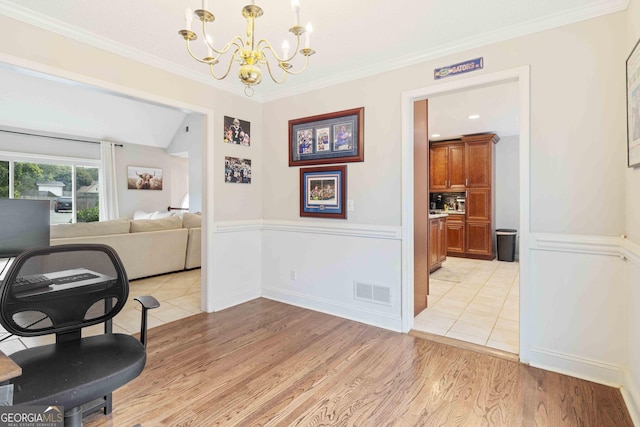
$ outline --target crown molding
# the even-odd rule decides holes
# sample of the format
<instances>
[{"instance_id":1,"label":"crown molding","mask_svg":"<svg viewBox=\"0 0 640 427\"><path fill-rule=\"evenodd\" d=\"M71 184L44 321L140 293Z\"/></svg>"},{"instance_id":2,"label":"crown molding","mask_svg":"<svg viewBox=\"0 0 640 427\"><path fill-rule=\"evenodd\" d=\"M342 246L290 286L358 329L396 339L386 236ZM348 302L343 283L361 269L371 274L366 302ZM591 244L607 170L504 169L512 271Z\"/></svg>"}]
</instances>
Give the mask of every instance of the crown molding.
<instances>
[{"instance_id":1,"label":"crown molding","mask_svg":"<svg viewBox=\"0 0 640 427\"><path fill-rule=\"evenodd\" d=\"M289 84L285 89L280 90L272 96L268 95L264 97L266 102L315 90L403 68L496 43L563 26L589 19L621 11L627 9L630 0L617 0L611 1L603 0L598 3L587 7L576 8L570 11L556 14L514 25L501 29L451 43L442 45L438 48L410 54L403 57L396 58L392 63L384 62L375 63L356 69L340 73L335 73L324 79L302 85Z\"/></svg>"},{"instance_id":2,"label":"crown molding","mask_svg":"<svg viewBox=\"0 0 640 427\"><path fill-rule=\"evenodd\" d=\"M330 77L312 82L292 83L269 92L256 92L252 99L260 103L267 102L387 72L507 40L555 28L627 9L630 0L602 0L598 3L510 26L503 29L479 35L422 52L414 53L396 59L391 62L380 62L342 73L333 73ZM168 62L158 57L66 24L41 14L35 13L23 7L0 0L0 13L7 16L56 33L75 40L116 54L233 94L240 95L238 86L226 81L218 81L203 73L197 72L183 66Z\"/></svg>"}]
</instances>

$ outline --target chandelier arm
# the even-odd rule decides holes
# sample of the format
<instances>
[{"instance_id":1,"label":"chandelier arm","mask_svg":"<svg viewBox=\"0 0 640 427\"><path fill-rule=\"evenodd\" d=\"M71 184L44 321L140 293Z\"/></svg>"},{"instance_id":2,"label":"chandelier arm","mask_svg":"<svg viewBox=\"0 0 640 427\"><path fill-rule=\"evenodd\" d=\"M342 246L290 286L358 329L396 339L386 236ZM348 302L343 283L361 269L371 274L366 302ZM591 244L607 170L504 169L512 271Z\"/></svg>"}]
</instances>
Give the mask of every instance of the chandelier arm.
<instances>
[{"instance_id":1,"label":"chandelier arm","mask_svg":"<svg viewBox=\"0 0 640 427\"><path fill-rule=\"evenodd\" d=\"M297 75L302 73L303 72L304 72L308 65L309 57L310 56L305 55L305 61L303 66L301 69L294 71L293 71L290 69L285 70L286 74Z\"/></svg>"},{"instance_id":2,"label":"chandelier arm","mask_svg":"<svg viewBox=\"0 0 640 427\"><path fill-rule=\"evenodd\" d=\"M287 58L280 58L273 47L271 43L264 39L261 39L257 44L257 50L270 50L272 54L279 63L285 62L289 62L294 59L297 55L300 44L300 36L296 36L296 46L291 56ZM261 46L266 45L263 47Z\"/></svg>"},{"instance_id":3,"label":"chandelier arm","mask_svg":"<svg viewBox=\"0 0 640 427\"><path fill-rule=\"evenodd\" d=\"M197 57L193 52L190 47L190 42L187 40L186 42L187 50L190 56L197 61L201 63L208 64L211 62L203 60Z\"/></svg>"},{"instance_id":4,"label":"chandelier arm","mask_svg":"<svg viewBox=\"0 0 640 427\"><path fill-rule=\"evenodd\" d=\"M277 84L281 84L285 82L286 80L287 74L290 73L286 70L281 68L283 71L282 78L283 79L279 80L275 77L274 76L270 65L268 61L265 61L267 68L269 74L272 80Z\"/></svg>"},{"instance_id":5,"label":"chandelier arm","mask_svg":"<svg viewBox=\"0 0 640 427\"><path fill-rule=\"evenodd\" d=\"M243 44L242 40L238 35L231 40L220 50L218 50L210 44L207 32L206 33L204 22L203 24L203 28L202 32L204 37L204 41L205 45L218 55L217 59L228 51L234 45L240 49Z\"/></svg>"},{"instance_id":6,"label":"chandelier arm","mask_svg":"<svg viewBox=\"0 0 640 427\"><path fill-rule=\"evenodd\" d=\"M219 77L215 75L214 71L214 67L215 63L209 63L210 69L210 74L217 80L222 80L226 78L229 74L234 60L234 58L238 50L236 49L234 53L230 58L228 66L226 71L223 75Z\"/></svg>"}]
</instances>

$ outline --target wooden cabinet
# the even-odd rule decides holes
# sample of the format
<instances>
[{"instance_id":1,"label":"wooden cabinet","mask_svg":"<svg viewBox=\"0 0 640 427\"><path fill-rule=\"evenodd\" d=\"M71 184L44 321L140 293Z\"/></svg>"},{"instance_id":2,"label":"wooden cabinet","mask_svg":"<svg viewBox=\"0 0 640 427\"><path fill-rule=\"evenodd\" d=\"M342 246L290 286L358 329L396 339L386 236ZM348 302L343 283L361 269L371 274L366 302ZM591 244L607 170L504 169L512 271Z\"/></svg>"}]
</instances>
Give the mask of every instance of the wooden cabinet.
<instances>
[{"instance_id":1,"label":"wooden cabinet","mask_svg":"<svg viewBox=\"0 0 640 427\"><path fill-rule=\"evenodd\" d=\"M494 152L493 139L485 136L473 136L471 137L464 137L466 154L465 159L466 185L466 189L477 188L491 188L493 180L493 164Z\"/></svg>"},{"instance_id":2,"label":"wooden cabinet","mask_svg":"<svg viewBox=\"0 0 640 427\"><path fill-rule=\"evenodd\" d=\"M452 256L460 255L465 253L465 221L464 215L452 214L447 218L447 226L446 235L447 247L446 249L447 255L454 255Z\"/></svg>"},{"instance_id":3,"label":"wooden cabinet","mask_svg":"<svg viewBox=\"0 0 640 427\"><path fill-rule=\"evenodd\" d=\"M434 192L447 191L465 191L465 144L458 141L456 142L440 142L431 145L430 152L430 191Z\"/></svg>"},{"instance_id":4,"label":"wooden cabinet","mask_svg":"<svg viewBox=\"0 0 640 427\"><path fill-rule=\"evenodd\" d=\"M493 244L491 223L487 222L477 222L467 221L465 229L466 233L466 254L484 258L490 256L492 257L487 259L492 259L496 256L491 254L495 251L493 251Z\"/></svg>"},{"instance_id":5,"label":"wooden cabinet","mask_svg":"<svg viewBox=\"0 0 640 427\"><path fill-rule=\"evenodd\" d=\"M431 218L429 221L429 271L432 272L441 267L442 262L446 260L447 252L447 217L442 217L438 218Z\"/></svg>"},{"instance_id":6,"label":"wooden cabinet","mask_svg":"<svg viewBox=\"0 0 640 427\"><path fill-rule=\"evenodd\" d=\"M430 155L435 152L435 156L430 157L430 179L435 179L430 186L430 192L466 192L465 215L450 215L447 222L447 253L452 256L460 256L491 260L495 258L494 230L495 216L495 145L500 139L494 134L479 134L462 137L458 140L432 143L430 149Z\"/></svg>"}]
</instances>

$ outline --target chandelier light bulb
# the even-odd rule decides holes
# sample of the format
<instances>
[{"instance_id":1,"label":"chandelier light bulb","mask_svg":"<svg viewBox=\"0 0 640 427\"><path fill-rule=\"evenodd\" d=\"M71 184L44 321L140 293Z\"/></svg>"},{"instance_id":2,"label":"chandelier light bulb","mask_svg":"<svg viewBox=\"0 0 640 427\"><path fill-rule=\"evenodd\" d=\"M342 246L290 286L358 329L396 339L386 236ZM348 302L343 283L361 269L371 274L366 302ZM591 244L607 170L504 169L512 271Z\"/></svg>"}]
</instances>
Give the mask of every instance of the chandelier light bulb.
<instances>
[{"instance_id":1,"label":"chandelier light bulb","mask_svg":"<svg viewBox=\"0 0 640 427\"><path fill-rule=\"evenodd\" d=\"M283 59L287 59L289 56L290 45L289 44L287 40L284 40L282 44Z\"/></svg>"},{"instance_id":2,"label":"chandelier light bulb","mask_svg":"<svg viewBox=\"0 0 640 427\"><path fill-rule=\"evenodd\" d=\"M212 50L213 43L213 39L211 35L207 34L206 37L206 43L208 51L208 57L213 57L213 48Z\"/></svg>"},{"instance_id":3,"label":"chandelier light bulb","mask_svg":"<svg viewBox=\"0 0 640 427\"><path fill-rule=\"evenodd\" d=\"M193 12L191 8L189 7L187 7L185 11L185 17L186 29L190 31L191 29L192 22L193 16Z\"/></svg>"},{"instance_id":4,"label":"chandelier light bulb","mask_svg":"<svg viewBox=\"0 0 640 427\"><path fill-rule=\"evenodd\" d=\"M292 0L291 4L294 12L294 20L295 26L299 26L300 24L300 5L299 0Z\"/></svg>"},{"instance_id":5,"label":"chandelier light bulb","mask_svg":"<svg viewBox=\"0 0 640 427\"><path fill-rule=\"evenodd\" d=\"M310 22L306 24L305 41L305 48L310 48L310 42L311 34L313 31L313 29L311 24Z\"/></svg>"},{"instance_id":6,"label":"chandelier light bulb","mask_svg":"<svg viewBox=\"0 0 640 427\"><path fill-rule=\"evenodd\" d=\"M202 8L203 10L207 10L207 0L202 0Z\"/></svg>"}]
</instances>

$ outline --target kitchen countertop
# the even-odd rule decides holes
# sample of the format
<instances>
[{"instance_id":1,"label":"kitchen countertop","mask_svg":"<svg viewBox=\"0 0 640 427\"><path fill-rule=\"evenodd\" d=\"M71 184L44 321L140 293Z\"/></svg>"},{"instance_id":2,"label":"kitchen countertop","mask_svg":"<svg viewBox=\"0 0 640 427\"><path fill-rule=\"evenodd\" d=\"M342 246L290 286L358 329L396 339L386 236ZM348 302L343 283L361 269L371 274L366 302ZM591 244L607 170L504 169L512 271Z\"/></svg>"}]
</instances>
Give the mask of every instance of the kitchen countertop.
<instances>
[{"instance_id":1,"label":"kitchen countertop","mask_svg":"<svg viewBox=\"0 0 640 427\"><path fill-rule=\"evenodd\" d=\"M449 215L465 215L465 211L458 211L450 210L446 211L444 210L429 210L429 218L437 218Z\"/></svg>"}]
</instances>

